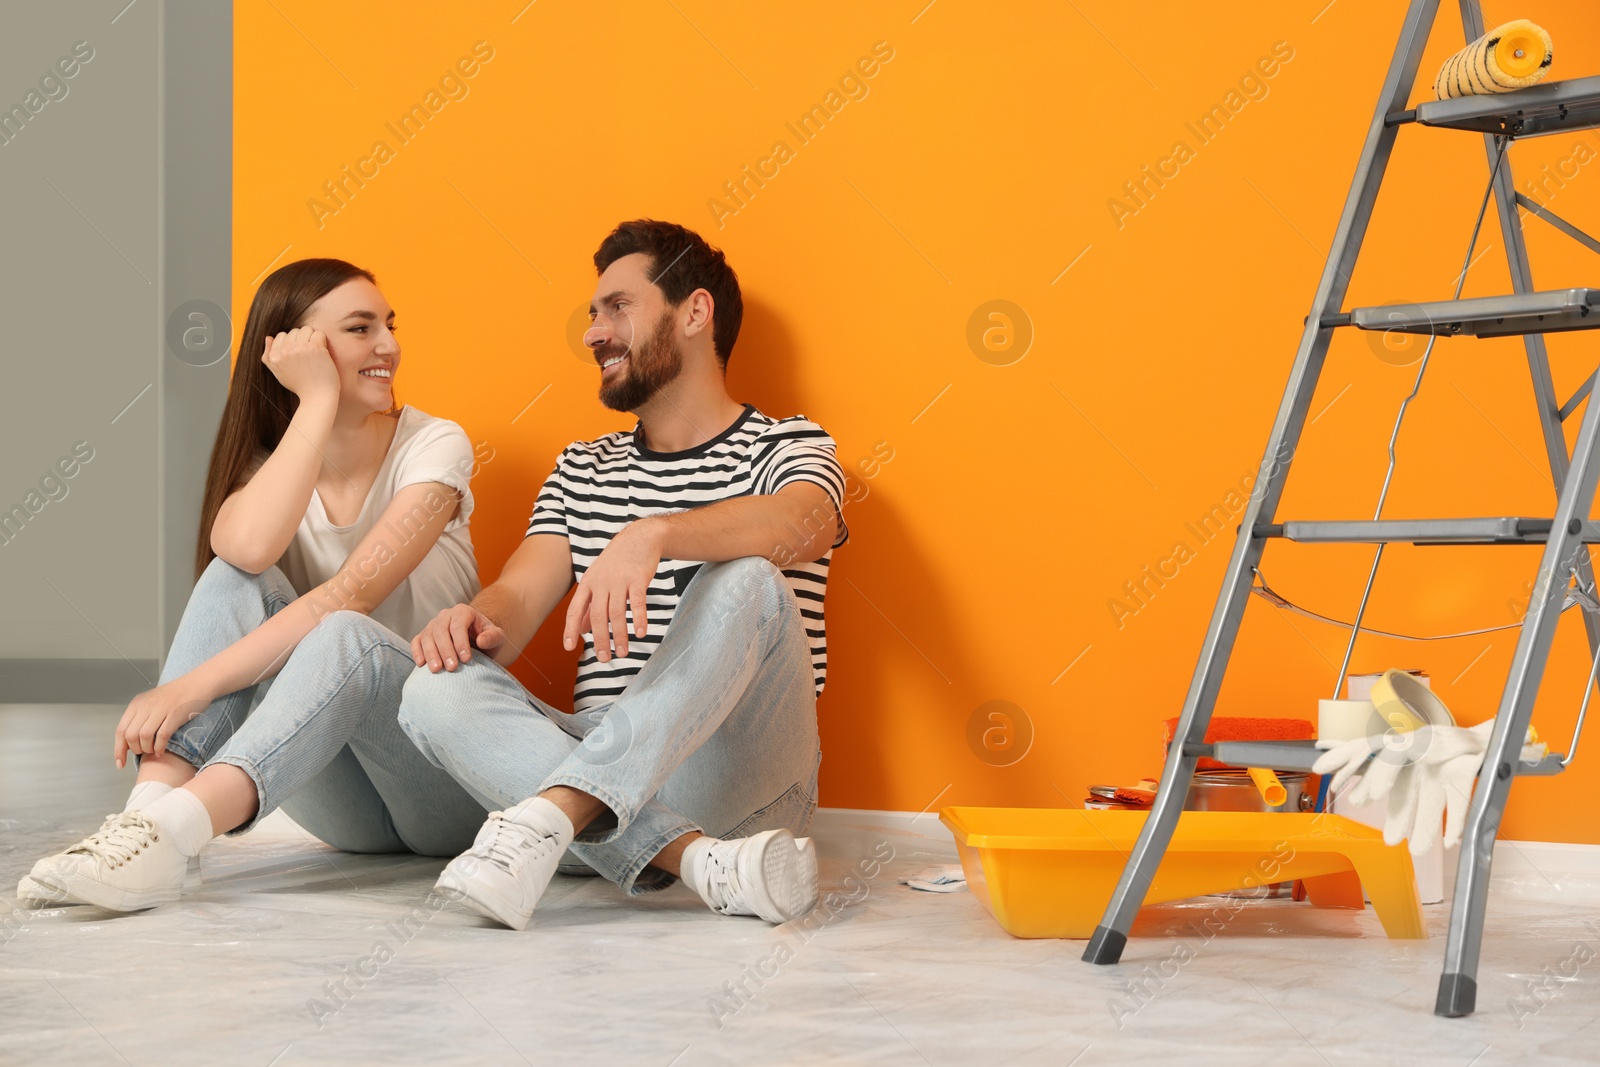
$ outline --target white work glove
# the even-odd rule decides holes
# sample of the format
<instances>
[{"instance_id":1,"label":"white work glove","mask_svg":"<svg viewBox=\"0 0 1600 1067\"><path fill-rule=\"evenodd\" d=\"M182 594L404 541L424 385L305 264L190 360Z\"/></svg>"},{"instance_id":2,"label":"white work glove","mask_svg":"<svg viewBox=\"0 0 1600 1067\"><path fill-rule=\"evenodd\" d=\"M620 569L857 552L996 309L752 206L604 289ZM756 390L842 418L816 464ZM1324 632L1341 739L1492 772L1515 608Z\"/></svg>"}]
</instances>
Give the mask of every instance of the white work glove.
<instances>
[{"instance_id":1,"label":"white work glove","mask_svg":"<svg viewBox=\"0 0 1600 1067\"><path fill-rule=\"evenodd\" d=\"M1313 766L1317 773L1336 772L1330 788L1338 790L1368 762L1368 756L1374 756L1349 798L1358 805L1389 798L1383 838L1390 846L1409 838L1412 855L1421 855L1438 844L1441 815L1445 823L1443 840L1446 847L1460 842L1466 807L1495 721L1491 719L1474 727L1428 726L1405 732L1394 731L1346 742L1329 742L1327 751Z\"/></svg>"},{"instance_id":2,"label":"white work glove","mask_svg":"<svg viewBox=\"0 0 1600 1067\"><path fill-rule=\"evenodd\" d=\"M1383 748L1383 735L1371 735L1344 741L1332 739L1317 739L1316 747L1326 750L1313 765L1313 772L1322 775L1334 774L1329 790L1339 792L1355 774L1359 774L1369 759Z\"/></svg>"},{"instance_id":3,"label":"white work glove","mask_svg":"<svg viewBox=\"0 0 1600 1067\"><path fill-rule=\"evenodd\" d=\"M1450 727L1425 727L1417 732L1433 731L1433 738L1414 765L1416 799L1411 824L1395 829L1385 824L1385 841L1393 844L1402 835L1409 837L1412 855L1422 855L1440 842L1440 819L1444 817L1443 843L1447 848L1458 844L1462 835L1466 810L1494 725L1493 719L1470 728Z\"/></svg>"}]
</instances>

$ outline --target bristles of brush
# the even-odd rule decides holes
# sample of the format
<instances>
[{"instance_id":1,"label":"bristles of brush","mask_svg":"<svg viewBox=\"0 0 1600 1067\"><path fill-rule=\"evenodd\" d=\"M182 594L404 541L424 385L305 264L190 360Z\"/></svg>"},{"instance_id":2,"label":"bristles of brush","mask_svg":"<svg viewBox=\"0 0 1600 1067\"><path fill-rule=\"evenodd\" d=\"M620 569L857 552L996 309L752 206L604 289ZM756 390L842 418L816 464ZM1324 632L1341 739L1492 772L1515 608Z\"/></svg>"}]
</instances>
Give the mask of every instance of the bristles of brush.
<instances>
[{"instance_id":1,"label":"bristles of brush","mask_svg":"<svg viewBox=\"0 0 1600 1067\"><path fill-rule=\"evenodd\" d=\"M1116 800L1126 803L1145 805L1151 805L1155 798L1158 787L1156 779L1141 779L1135 786L1117 788L1114 795Z\"/></svg>"}]
</instances>

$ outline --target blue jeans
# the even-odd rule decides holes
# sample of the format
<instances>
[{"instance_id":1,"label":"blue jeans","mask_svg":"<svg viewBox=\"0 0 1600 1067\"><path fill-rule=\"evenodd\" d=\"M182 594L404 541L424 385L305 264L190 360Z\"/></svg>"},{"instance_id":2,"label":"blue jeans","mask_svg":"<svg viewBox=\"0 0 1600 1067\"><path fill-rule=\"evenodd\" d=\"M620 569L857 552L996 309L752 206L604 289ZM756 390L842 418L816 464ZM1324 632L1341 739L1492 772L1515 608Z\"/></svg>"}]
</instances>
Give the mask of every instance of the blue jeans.
<instances>
[{"instance_id":1,"label":"blue jeans","mask_svg":"<svg viewBox=\"0 0 1600 1067\"><path fill-rule=\"evenodd\" d=\"M447 770L483 804L503 809L560 784L594 796L610 809L578 835L568 854L633 895L672 884L674 877L647 864L670 842L696 829L717 837L739 837L780 827L803 835L815 810L820 754L813 673L807 639L793 594L778 569L761 557L704 564L688 585L664 641L613 703L578 714L563 713L532 696L502 667L480 653L451 673L418 668L404 686L399 723L431 762Z\"/></svg>"},{"instance_id":2,"label":"blue jeans","mask_svg":"<svg viewBox=\"0 0 1600 1067\"><path fill-rule=\"evenodd\" d=\"M223 763L241 768L255 782L260 807L254 818L231 833L243 833L280 805L302 827L332 846L350 852L409 852L450 857L469 847L487 812L449 776L425 760L397 725L400 692L414 665L407 642L361 613L341 610L328 615L298 644L275 677L218 698L173 734L167 750L199 769ZM192 591L161 675L162 684L179 677L243 637L298 597L278 567L255 576L216 558Z\"/></svg>"}]
</instances>

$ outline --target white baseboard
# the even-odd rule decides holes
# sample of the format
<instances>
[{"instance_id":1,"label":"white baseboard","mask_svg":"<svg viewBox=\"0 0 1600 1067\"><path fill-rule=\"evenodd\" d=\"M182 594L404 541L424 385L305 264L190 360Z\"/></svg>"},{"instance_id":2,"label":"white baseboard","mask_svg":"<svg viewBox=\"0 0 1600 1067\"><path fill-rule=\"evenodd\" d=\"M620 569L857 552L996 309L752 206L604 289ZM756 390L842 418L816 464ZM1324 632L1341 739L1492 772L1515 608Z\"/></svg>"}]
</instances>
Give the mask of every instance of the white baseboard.
<instances>
[{"instance_id":1,"label":"white baseboard","mask_svg":"<svg viewBox=\"0 0 1600 1067\"><path fill-rule=\"evenodd\" d=\"M1540 866L1566 870L1578 870L1600 872L1600 845L1577 843L1499 840L1497 844L1496 863L1500 862L1499 846L1506 846L1514 852L1523 853L1528 860Z\"/></svg>"},{"instance_id":2,"label":"white baseboard","mask_svg":"<svg viewBox=\"0 0 1600 1067\"><path fill-rule=\"evenodd\" d=\"M1552 842L1499 840L1496 844L1491 872L1491 890L1495 895L1534 900L1592 903L1600 900L1600 845Z\"/></svg>"},{"instance_id":3,"label":"white baseboard","mask_svg":"<svg viewBox=\"0 0 1600 1067\"><path fill-rule=\"evenodd\" d=\"M829 827L863 823L910 833L928 835L939 834L948 835L948 831L940 821L936 810L921 812L875 809L818 807L815 818L816 822Z\"/></svg>"}]
</instances>

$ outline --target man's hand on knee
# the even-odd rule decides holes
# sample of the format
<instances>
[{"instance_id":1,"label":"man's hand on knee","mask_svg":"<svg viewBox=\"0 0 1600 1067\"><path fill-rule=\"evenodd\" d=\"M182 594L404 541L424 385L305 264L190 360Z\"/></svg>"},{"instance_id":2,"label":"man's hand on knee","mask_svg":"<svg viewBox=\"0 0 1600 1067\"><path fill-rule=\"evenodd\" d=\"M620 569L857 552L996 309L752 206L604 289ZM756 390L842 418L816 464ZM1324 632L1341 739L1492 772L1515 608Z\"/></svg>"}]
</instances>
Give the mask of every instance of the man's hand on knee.
<instances>
[{"instance_id":1,"label":"man's hand on knee","mask_svg":"<svg viewBox=\"0 0 1600 1067\"><path fill-rule=\"evenodd\" d=\"M471 605L460 604L440 612L411 642L412 658L418 667L425 665L436 674L442 669L453 672L460 663L470 662L473 647L492 655L505 643L505 635L498 625Z\"/></svg>"},{"instance_id":2,"label":"man's hand on knee","mask_svg":"<svg viewBox=\"0 0 1600 1067\"><path fill-rule=\"evenodd\" d=\"M632 523L614 536L585 573L572 598L567 615L563 640L565 649L575 650L585 632L593 632L597 659L604 664L614 656L625 658L628 654L628 630L626 613L630 606L633 614L633 636L644 638L648 631L646 604L648 589L662 558L659 539L648 519Z\"/></svg>"}]
</instances>

